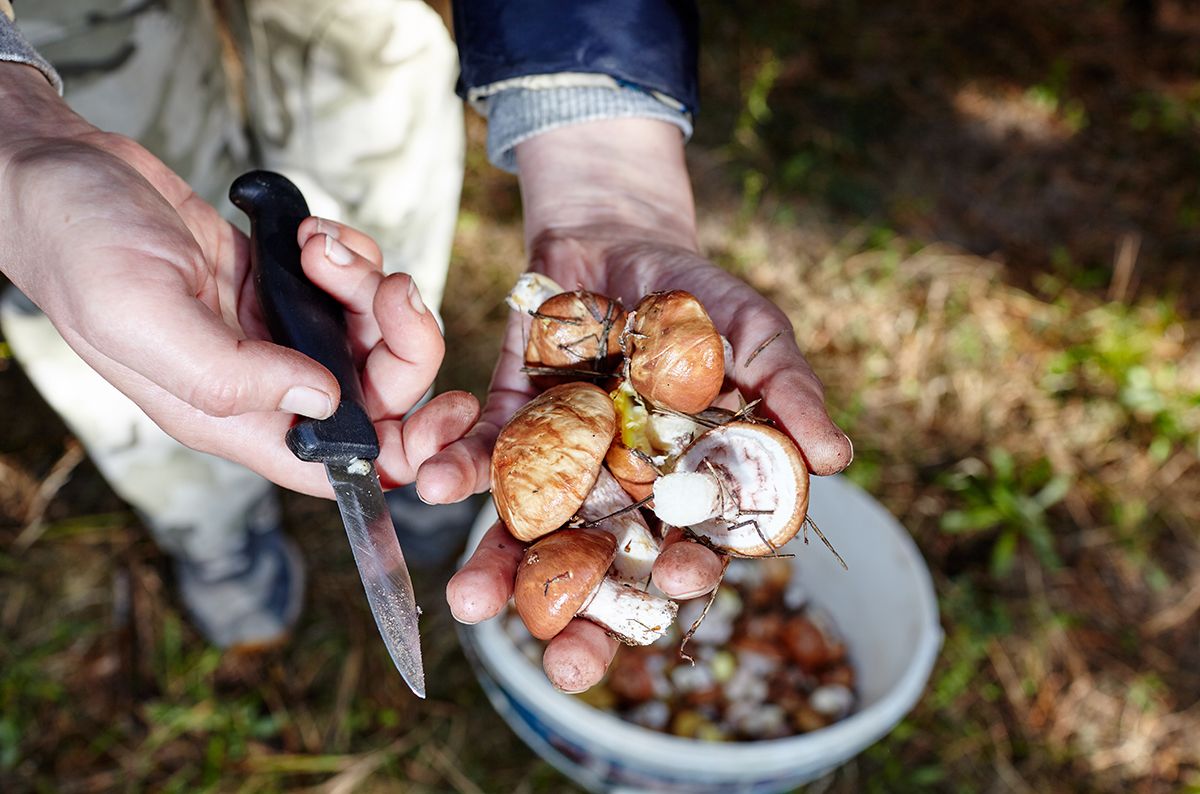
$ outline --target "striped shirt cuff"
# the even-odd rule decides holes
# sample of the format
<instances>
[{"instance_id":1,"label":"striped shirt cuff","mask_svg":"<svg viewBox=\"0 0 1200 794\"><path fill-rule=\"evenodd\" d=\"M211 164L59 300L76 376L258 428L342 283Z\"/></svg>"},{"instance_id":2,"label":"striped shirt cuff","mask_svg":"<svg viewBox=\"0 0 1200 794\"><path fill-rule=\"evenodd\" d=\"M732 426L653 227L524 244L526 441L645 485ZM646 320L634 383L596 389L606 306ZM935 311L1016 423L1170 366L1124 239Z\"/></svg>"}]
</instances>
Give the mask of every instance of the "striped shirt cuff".
<instances>
[{"instance_id":1,"label":"striped shirt cuff","mask_svg":"<svg viewBox=\"0 0 1200 794\"><path fill-rule=\"evenodd\" d=\"M488 118L488 158L493 165L513 174L517 172L515 148L518 144L541 133L578 123L604 119L637 117L658 119L675 125L680 129L685 141L690 138L693 130L690 116L673 104L633 87L588 85L570 85L540 88L506 87L485 96L475 96L472 104Z\"/></svg>"},{"instance_id":2,"label":"striped shirt cuff","mask_svg":"<svg viewBox=\"0 0 1200 794\"><path fill-rule=\"evenodd\" d=\"M20 63L34 67L43 73L59 94L63 92L62 80L51 64L42 57L24 37L6 13L0 13L0 61ZM0 10L4 10L5 0L0 0ZM11 10L10 4L7 10Z\"/></svg>"}]
</instances>

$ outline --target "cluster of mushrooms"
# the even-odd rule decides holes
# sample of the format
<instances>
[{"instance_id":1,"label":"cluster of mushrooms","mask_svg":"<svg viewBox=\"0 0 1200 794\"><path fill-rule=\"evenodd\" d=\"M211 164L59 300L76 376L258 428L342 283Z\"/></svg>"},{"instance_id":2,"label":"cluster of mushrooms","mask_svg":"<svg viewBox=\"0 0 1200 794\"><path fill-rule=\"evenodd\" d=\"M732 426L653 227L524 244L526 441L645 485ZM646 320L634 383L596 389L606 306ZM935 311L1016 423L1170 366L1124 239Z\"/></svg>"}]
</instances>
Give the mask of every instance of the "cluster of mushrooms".
<instances>
[{"instance_id":1,"label":"cluster of mushrooms","mask_svg":"<svg viewBox=\"0 0 1200 794\"><path fill-rule=\"evenodd\" d=\"M806 519L809 473L791 439L751 414L752 404L737 412L713 407L732 362L732 351L696 298L683 290L649 294L627 312L618 301L584 290L567 291L540 274L525 274L509 295L509 307L533 316L525 351L525 371L542 392L517 412L500 432L491 461L492 494L499 516L511 534L529 545L517 572L514 606L531 634L542 641L556 636L575 615L596 622L625 644L645 646L664 636L677 618L678 604L662 596L650 582L651 570L668 528L680 527L688 537L730 557L769 557L798 533Z\"/></svg>"}]
</instances>

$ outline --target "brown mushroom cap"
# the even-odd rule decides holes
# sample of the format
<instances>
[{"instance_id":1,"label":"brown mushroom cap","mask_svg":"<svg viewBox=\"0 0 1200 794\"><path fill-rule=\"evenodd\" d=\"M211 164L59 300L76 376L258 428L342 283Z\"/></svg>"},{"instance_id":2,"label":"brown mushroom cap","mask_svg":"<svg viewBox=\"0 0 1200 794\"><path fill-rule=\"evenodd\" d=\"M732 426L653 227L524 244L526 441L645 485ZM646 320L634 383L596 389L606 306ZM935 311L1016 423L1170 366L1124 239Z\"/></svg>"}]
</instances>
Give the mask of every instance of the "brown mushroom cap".
<instances>
[{"instance_id":1,"label":"brown mushroom cap","mask_svg":"<svg viewBox=\"0 0 1200 794\"><path fill-rule=\"evenodd\" d=\"M617 369L621 358L620 337L626 323L626 312L619 304L603 295L582 290L557 294L543 302L534 315L525 355L525 365L533 367L566 368L611 373Z\"/></svg>"},{"instance_id":2,"label":"brown mushroom cap","mask_svg":"<svg viewBox=\"0 0 1200 794\"><path fill-rule=\"evenodd\" d=\"M705 538L718 549L748 556L769 556L797 534L807 513L809 486L809 473L793 441L782 432L766 425L737 421L710 430L696 440L676 461L675 472L714 472L728 489L731 502L724 515L690 526L693 532Z\"/></svg>"},{"instance_id":3,"label":"brown mushroom cap","mask_svg":"<svg viewBox=\"0 0 1200 794\"><path fill-rule=\"evenodd\" d=\"M498 513L511 533L520 540L529 541L558 529L576 512L595 483L604 457L616 432L616 413L609 395L598 387L583 382L572 382L550 388L518 410L500 432L491 458L491 479L493 496Z\"/></svg>"},{"instance_id":4,"label":"brown mushroom cap","mask_svg":"<svg viewBox=\"0 0 1200 794\"><path fill-rule=\"evenodd\" d=\"M631 449L623 444L619 437L614 440L605 457L605 462L609 470L624 490L637 501L643 499L651 494L654 480L658 477L658 473L647 459L638 455Z\"/></svg>"},{"instance_id":5,"label":"brown mushroom cap","mask_svg":"<svg viewBox=\"0 0 1200 794\"><path fill-rule=\"evenodd\" d=\"M520 616L532 635L541 640L548 640L557 635L584 605L603 578L615 555L617 542L610 533L594 529L567 529L549 535L527 549L516 575L514 590L514 602Z\"/></svg>"},{"instance_id":6,"label":"brown mushroom cap","mask_svg":"<svg viewBox=\"0 0 1200 794\"><path fill-rule=\"evenodd\" d=\"M692 415L706 409L718 395L724 378L724 348L719 334L700 302L689 293L678 290L647 295L636 306L629 334L625 335L626 350L630 364L630 378L636 390L651 402Z\"/></svg>"}]
</instances>

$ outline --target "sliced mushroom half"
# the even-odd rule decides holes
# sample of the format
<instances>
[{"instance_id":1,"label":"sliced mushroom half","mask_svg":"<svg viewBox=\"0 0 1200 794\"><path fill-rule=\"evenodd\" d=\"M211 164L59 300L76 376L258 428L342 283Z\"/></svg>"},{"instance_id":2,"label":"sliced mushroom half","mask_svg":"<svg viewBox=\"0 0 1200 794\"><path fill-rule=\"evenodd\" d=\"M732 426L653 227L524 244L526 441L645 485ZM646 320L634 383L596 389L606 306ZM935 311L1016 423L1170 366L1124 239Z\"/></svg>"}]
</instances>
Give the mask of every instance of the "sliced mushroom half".
<instances>
[{"instance_id":1,"label":"sliced mushroom half","mask_svg":"<svg viewBox=\"0 0 1200 794\"><path fill-rule=\"evenodd\" d=\"M657 479L654 485L654 513L665 523L690 529L716 549L743 556L769 556L798 533L807 513L809 473L793 442L782 432L764 425L738 421L715 428L702 435L677 459L673 472Z\"/></svg>"}]
</instances>

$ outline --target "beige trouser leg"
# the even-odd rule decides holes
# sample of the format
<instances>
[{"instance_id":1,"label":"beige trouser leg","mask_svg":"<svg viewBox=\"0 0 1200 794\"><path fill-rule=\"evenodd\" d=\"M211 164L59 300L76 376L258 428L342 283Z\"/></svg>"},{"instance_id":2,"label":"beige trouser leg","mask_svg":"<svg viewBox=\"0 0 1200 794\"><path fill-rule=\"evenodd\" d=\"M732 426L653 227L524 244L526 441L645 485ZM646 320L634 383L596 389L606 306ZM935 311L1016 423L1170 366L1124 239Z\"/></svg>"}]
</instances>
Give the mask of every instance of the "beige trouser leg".
<instances>
[{"instance_id":1,"label":"beige trouser leg","mask_svg":"<svg viewBox=\"0 0 1200 794\"><path fill-rule=\"evenodd\" d=\"M315 214L329 213L369 232L381 245L387 270L412 273L428 306L441 305L463 174L464 140L462 102L453 94L458 59L442 20L420 0L245 0L245 25L250 42L249 109L266 167L288 174L305 192Z\"/></svg>"},{"instance_id":2,"label":"beige trouser leg","mask_svg":"<svg viewBox=\"0 0 1200 794\"><path fill-rule=\"evenodd\" d=\"M236 216L225 195L233 178L253 164L283 170L303 188L314 211L370 231L382 245L387 269L411 271L428 303L437 306L443 290L462 174L462 107L451 91L457 69L452 46L442 21L418 0L248 0L243 7L225 3L225 25L212 3L193 0L142 3L129 0L44 0L22 7L21 26L34 43L64 73L67 102L97 126L137 138L229 217ZM242 542L249 511L270 511L269 484L244 468L182 446L160 431L135 405L93 373L63 342L50 323L19 296L9 295L0 308L2 331L29 377L76 434L114 489L141 513L166 549L202 560L218 558ZM236 86L240 72L230 69L229 29L235 32L248 73L249 126L245 123ZM256 150L265 162L251 163Z\"/></svg>"}]
</instances>

